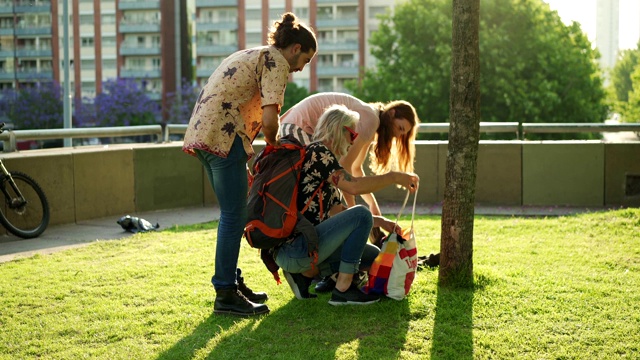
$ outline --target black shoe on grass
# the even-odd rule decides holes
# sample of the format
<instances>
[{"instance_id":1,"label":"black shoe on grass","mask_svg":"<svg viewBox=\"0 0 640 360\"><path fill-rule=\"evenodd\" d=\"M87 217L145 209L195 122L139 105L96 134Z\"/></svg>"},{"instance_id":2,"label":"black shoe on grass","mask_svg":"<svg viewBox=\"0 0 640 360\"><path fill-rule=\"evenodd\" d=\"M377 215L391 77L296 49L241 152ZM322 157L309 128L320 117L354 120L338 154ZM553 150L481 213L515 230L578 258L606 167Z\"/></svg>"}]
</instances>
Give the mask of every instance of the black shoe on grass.
<instances>
[{"instance_id":1,"label":"black shoe on grass","mask_svg":"<svg viewBox=\"0 0 640 360\"><path fill-rule=\"evenodd\" d=\"M330 276L326 276L320 281L315 285L315 292L318 293L326 293L332 291L335 287L336 283L334 279Z\"/></svg>"},{"instance_id":2,"label":"black shoe on grass","mask_svg":"<svg viewBox=\"0 0 640 360\"><path fill-rule=\"evenodd\" d=\"M330 301L329 299L329 304L336 306L341 305L366 305L374 303L380 301L380 295L374 294L365 294L354 285L352 284L345 292L341 292L336 288L332 291L332 295Z\"/></svg>"},{"instance_id":3,"label":"black shoe on grass","mask_svg":"<svg viewBox=\"0 0 640 360\"><path fill-rule=\"evenodd\" d=\"M263 292L255 292L250 288L246 284L242 275L241 269L237 267L237 277L236 277L238 285L238 290L250 301L256 303L264 303L268 298L267 294Z\"/></svg>"},{"instance_id":4,"label":"black shoe on grass","mask_svg":"<svg viewBox=\"0 0 640 360\"><path fill-rule=\"evenodd\" d=\"M257 304L250 301L236 288L232 289L222 289L216 290L216 296L214 304L214 314L226 314L240 316L251 316L255 315L266 314L270 312L268 306L264 304Z\"/></svg>"},{"instance_id":5,"label":"black shoe on grass","mask_svg":"<svg viewBox=\"0 0 640 360\"><path fill-rule=\"evenodd\" d=\"M283 271L286 280L293 292L297 299L302 300L311 298L315 298L318 296L315 294L309 293L309 287L313 279L312 278L308 278L303 275L299 273L290 273L286 271Z\"/></svg>"}]
</instances>

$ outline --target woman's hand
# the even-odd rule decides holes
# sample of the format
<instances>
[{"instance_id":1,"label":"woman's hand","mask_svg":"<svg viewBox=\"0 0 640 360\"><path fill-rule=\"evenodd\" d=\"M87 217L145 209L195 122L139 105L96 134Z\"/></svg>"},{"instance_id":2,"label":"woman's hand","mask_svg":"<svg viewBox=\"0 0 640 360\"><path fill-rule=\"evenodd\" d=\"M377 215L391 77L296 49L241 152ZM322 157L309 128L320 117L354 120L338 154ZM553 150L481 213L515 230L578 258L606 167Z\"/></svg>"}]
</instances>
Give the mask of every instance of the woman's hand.
<instances>
[{"instance_id":1,"label":"woman's hand","mask_svg":"<svg viewBox=\"0 0 640 360\"><path fill-rule=\"evenodd\" d=\"M412 193L416 192L419 186L419 177L417 174L413 173L408 173L398 172L398 181L396 181L397 184L402 186L407 189Z\"/></svg>"},{"instance_id":2,"label":"woman's hand","mask_svg":"<svg viewBox=\"0 0 640 360\"><path fill-rule=\"evenodd\" d=\"M395 232L399 235L402 235L402 230L400 226L395 224L397 223L396 222L388 219L383 216L375 216L374 214L373 218L374 222L373 227L379 227L389 233Z\"/></svg>"}]
</instances>

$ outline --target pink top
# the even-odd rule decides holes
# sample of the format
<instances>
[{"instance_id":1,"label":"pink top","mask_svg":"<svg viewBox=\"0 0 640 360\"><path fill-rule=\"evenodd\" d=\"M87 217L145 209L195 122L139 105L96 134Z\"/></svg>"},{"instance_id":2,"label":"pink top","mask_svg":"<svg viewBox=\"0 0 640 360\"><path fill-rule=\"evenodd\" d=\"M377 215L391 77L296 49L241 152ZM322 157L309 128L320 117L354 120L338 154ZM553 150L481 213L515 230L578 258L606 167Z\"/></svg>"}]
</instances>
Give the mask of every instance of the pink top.
<instances>
[{"instance_id":1,"label":"pink top","mask_svg":"<svg viewBox=\"0 0 640 360\"><path fill-rule=\"evenodd\" d=\"M379 111L368 104L351 95L343 93L331 92L323 92L309 96L295 105L280 117L280 123L285 124L290 123L299 127L308 134L312 135L319 119L325 109L334 104L341 104L354 111L360 113L360 120L357 125L356 130L361 138L372 141L379 126Z\"/></svg>"},{"instance_id":2,"label":"pink top","mask_svg":"<svg viewBox=\"0 0 640 360\"><path fill-rule=\"evenodd\" d=\"M284 102L284 94L289 75L290 66L278 49L273 46L263 46L236 52L224 60L212 74L202 89L193 111L184 139L183 152L195 156L194 149L199 149L226 158L234 141L236 134L241 136L245 152L251 157L255 154L251 144L262 128L262 106L277 104L281 107Z\"/></svg>"}]
</instances>

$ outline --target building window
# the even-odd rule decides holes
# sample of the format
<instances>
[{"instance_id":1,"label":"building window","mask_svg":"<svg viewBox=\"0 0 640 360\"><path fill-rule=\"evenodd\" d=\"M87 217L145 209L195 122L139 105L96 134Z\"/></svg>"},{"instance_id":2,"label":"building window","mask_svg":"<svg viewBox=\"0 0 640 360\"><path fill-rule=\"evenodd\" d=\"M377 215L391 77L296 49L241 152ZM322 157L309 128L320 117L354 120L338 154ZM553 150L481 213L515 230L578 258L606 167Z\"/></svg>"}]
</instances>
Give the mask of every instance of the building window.
<instances>
[{"instance_id":1,"label":"building window","mask_svg":"<svg viewBox=\"0 0 640 360\"><path fill-rule=\"evenodd\" d=\"M101 20L102 24L114 24L116 23L116 19L114 14L106 14L101 16Z\"/></svg>"},{"instance_id":2,"label":"building window","mask_svg":"<svg viewBox=\"0 0 640 360\"><path fill-rule=\"evenodd\" d=\"M102 41L102 45L105 46L115 46L116 44L116 40L115 36L103 36Z\"/></svg>"},{"instance_id":3,"label":"building window","mask_svg":"<svg viewBox=\"0 0 640 360\"><path fill-rule=\"evenodd\" d=\"M378 15L382 15L386 13L387 9L389 9L389 7L381 6L373 6L369 8L369 18L372 19L376 19Z\"/></svg>"},{"instance_id":4,"label":"building window","mask_svg":"<svg viewBox=\"0 0 640 360\"><path fill-rule=\"evenodd\" d=\"M84 69L90 70L91 69L95 69L95 61L93 60L81 60L81 68Z\"/></svg>"},{"instance_id":5,"label":"building window","mask_svg":"<svg viewBox=\"0 0 640 360\"><path fill-rule=\"evenodd\" d=\"M117 65L116 59L104 59L103 58L102 63L103 68L108 69L115 69Z\"/></svg>"},{"instance_id":6,"label":"building window","mask_svg":"<svg viewBox=\"0 0 640 360\"><path fill-rule=\"evenodd\" d=\"M333 18L333 7L318 7L317 15L319 20L332 20Z\"/></svg>"},{"instance_id":7,"label":"building window","mask_svg":"<svg viewBox=\"0 0 640 360\"><path fill-rule=\"evenodd\" d=\"M91 14L87 14L89 15L80 15L80 24L83 25L89 25L94 24L94 16Z\"/></svg>"},{"instance_id":8,"label":"building window","mask_svg":"<svg viewBox=\"0 0 640 360\"><path fill-rule=\"evenodd\" d=\"M356 57L354 54L341 54L339 55L338 56L338 65L341 67L355 67L357 66L357 62Z\"/></svg>"},{"instance_id":9,"label":"building window","mask_svg":"<svg viewBox=\"0 0 640 360\"><path fill-rule=\"evenodd\" d=\"M321 66L327 67L328 66L333 66L333 55L324 55L320 54L319 56L318 54L318 65Z\"/></svg>"},{"instance_id":10,"label":"building window","mask_svg":"<svg viewBox=\"0 0 640 360\"><path fill-rule=\"evenodd\" d=\"M127 69L132 70L140 70L145 68L145 59L143 58L128 58L127 61Z\"/></svg>"},{"instance_id":11,"label":"building window","mask_svg":"<svg viewBox=\"0 0 640 360\"><path fill-rule=\"evenodd\" d=\"M319 41L324 42L333 42L333 31L331 30L327 31L319 31L317 35Z\"/></svg>"},{"instance_id":12,"label":"building window","mask_svg":"<svg viewBox=\"0 0 640 360\"><path fill-rule=\"evenodd\" d=\"M309 17L309 8L307 7L297 7L293 9L296 16L302 19L308 19Z\"/></svg>"},{"instance_id":13,"label":"building window","mask_svg":"<svg viewBox=\"0 0 640 360\"><path fill-rule=\"evenodd\" d=\"M337 32L337 36L338 42L345 42L350 43L357 42L358 38L358 31L356 30L342 30L344 31L339 31Z\"/></svg>"},{"instance_id":14,"label":"building window","mask_svg":"<svg viewBox=\"0 0 640 360\"><path fill-rule=\"evenodd\" d=\"M259 9L248 9L245 11L246 15L246 19L249 20L260 20L261 18L261 10Z\"/></svg>"},{"instance_id":15,"label":"building window","mask_svg":"<svg viewBox=\"0 0 640 360\"><path fill-rule=\"evenodd\" d=\"M82 47L92 47L94 44L94 38L92 37L82 37L81 40Z\"/></svg>"},{"instance_id":16,"label":"building window","mask_svg":"<svg viewBox=\"0 0 640 360\"><path fill-rule=\"evenodd\" d=\"M358 17L358 11L357 6L341 6L337 8L337 18L340 19L353 19L353 18L357 19Z\"/></svg>"},{"instance_id":17,"label":"building window","mask_svg":"<svg viewBox=\"0 0 640 360\"><path fill-rule=\"evenodd\" d=\"M318 79L318 91L323 92L333 91L333 79L329 78L330 79L323 78L325 79Z\"/></svg>"},{"instance_id":18,"label":"building window","mask_svg":"<svg viewBox=\"0 0 640 360\"><path fill-rule=\"evenodd\" d=\"M262 42L262 34L260 33L246 33L246 42L249 44L261 44Z\"/></svg>"},{"instance_id":19,"label":"building window","mask_svg":"<svg viewBox=\"0 0 640 360\"><path fill-rule=\"evenodd\" d=\"M281 19L282 15L285 13L284 8L274 8L269 10L269 18L272 19Z\"/></svg>"}]
</instances>

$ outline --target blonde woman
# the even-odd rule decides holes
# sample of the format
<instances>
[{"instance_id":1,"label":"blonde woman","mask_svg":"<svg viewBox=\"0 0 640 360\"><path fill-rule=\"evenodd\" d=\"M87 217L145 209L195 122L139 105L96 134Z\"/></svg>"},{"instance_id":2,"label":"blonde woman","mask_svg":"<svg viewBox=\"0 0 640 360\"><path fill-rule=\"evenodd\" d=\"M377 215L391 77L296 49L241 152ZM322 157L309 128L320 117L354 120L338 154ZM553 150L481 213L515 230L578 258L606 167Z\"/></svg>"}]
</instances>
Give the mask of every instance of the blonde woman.
<instances>
[{"instance_id":1,"label":"blonde woman","mask_svg":"<svg viewBox=\"0 0 640 360\"><path fill-rule=\"evenodd\" d=\"M335 188L344 193L356 195L374 192L387 186L397 184L415 191L419 184L419 177L414 173L391 171L381 175L366 177L352 176L349 171L341 166L339 160L347 154L360 135L356 130L358 126L359 114L341 105L335 105L328 108L319 119L310 143L306 147L306 156L300 176L298 204L300 209L320 186L322 204L311 206L302 214L315 225L319 240L317 266L312 267L304 237L301 235L284 244L275 251L275 261L283 269L285 277L296 297L302 299L317 297L308 290L314 276L328 276L337 272L336 284L329 301L331 305L368 304L378 301L378 296L361 292L353 283L353 276L360 270L367 270L379 252L379 248L368 242L368 236L373 226L380 227L389 232L394 231L394 222L381 216L373 216L367 207L360 205L350 207L330 216L325 210L341 206L341 200L331 188Z\"/></svg>"}]
</instances>

